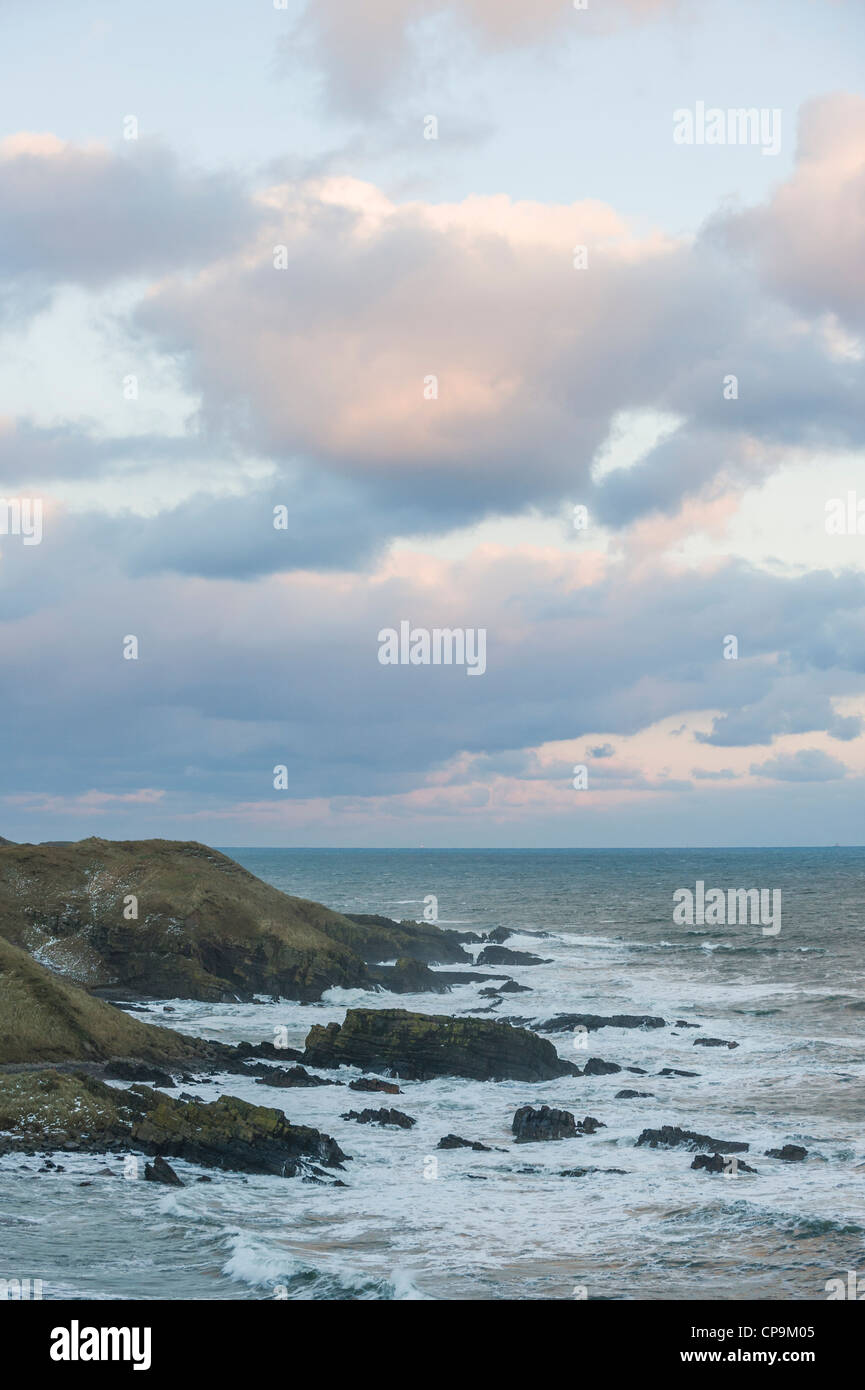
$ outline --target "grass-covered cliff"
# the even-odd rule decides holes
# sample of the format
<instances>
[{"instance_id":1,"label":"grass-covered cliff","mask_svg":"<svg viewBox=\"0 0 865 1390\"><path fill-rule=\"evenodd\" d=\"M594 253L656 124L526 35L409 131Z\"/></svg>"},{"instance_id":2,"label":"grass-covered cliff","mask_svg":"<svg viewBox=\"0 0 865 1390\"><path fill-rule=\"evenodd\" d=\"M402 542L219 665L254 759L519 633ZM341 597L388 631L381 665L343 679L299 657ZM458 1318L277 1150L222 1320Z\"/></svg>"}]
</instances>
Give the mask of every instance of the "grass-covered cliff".
<instances>
[{"instance_id":1,"label":"grass-covered cliff","mask_svg":"<svg viewBox=\"0 0 865 1390\"><path fill-rule=\"evenodd\" d=\"M313 1001L329 986L362 987L372 985L368 963L405 956L429 963L468 960L456 935L425 925L387 923L385 919L352 920L317 903L289 896L261 881L228 857L197 842L104 840L93 838L66 845L0 844L0 934L64 976L92 990L107 989L133 994L213 1000L262 992Z\"/></svg>"}]
</instances>

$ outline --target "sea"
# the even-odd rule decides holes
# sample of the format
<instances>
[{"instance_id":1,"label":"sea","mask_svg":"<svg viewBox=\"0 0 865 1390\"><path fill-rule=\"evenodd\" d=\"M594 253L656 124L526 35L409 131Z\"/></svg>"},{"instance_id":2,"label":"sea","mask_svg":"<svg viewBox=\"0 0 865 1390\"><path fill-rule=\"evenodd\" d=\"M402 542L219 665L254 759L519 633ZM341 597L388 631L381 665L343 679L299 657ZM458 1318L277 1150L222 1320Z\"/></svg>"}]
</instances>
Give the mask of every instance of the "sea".
<instances>
[{"instance_id":1,"label":"sea","mask_svg":"<svg viewBox=\"0 0 865 1390\"><path fill-rule=\"evenodd\" d=\"M547 1034L562 1056L582 1066L593 1056L641 1071L564 1078L541 1084L476 1082L453 1077L400 1083L400 1096L365 1095L340 1087L280 1090L230 1075L181 1088L209 1100L225 1092L284 1109L290 1120L325 1130L350 1156L339 1187L276 1177L221 1173L173 1163L186 1186L172 1189L125 1176L122 1156L51 1154L64 1170L41 1172L42 1158L0 1158L0 1247L4 1277L41 1279L44 1299L309 1300L822 1300L829 1281L865 1268L865 850L856 848L625 850L324 850L227 848L225 852L278 889L343 910L419 920L433 910L440 925L474 934L500 926L514 931L506 945L541 956L542 964L489 967L531 989L506 995L490 1017L542 1021L564 1012L661 1015L668 1027ZM141 1017L199 1036L230 1042L270 1040L286 1027L289 1045L300 1048L311 1024L340 1021L351 1006L472 1015L491 1002L470 982L442 996L332 990L317 1004L155 1001ZM676 921L675 903L710 889L759 889L780 892L780 931L755 922ZM756 1173L693 1171L691 1151L635 1146L641 1130L668 1125L750 1145L743 1157ZM593 1136L517 1145L510 1130L514 1111L522 1105L550 1105L603 1123ZM411 1129L380 1128L340 1118L344 1111L393 1104L417 1120ZM489 1146L490 1152L436 1149L448 1132ZM806 1147L808 1158L791 1164L765 1154L788 1143ZM738 1043L737 1047L696 1045L700 1036ZM648 1094L618 1100L623 1088ZM344 1082L360 1072L329 1073ZM658 1075L665 1068L697 1075Z\"/></svg>"}]
</instances>

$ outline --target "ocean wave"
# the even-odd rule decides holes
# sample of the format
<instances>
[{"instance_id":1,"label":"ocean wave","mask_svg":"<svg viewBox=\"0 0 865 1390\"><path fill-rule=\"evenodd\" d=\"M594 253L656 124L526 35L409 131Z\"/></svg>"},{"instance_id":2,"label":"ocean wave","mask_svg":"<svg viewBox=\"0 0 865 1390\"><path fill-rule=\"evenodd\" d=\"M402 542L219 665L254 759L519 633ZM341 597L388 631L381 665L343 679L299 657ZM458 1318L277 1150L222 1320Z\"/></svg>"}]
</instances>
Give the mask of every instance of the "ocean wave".
<instances>
[{"instance_id":1,"label":"ocean wave","mask_svg":"<svg viewBox=\"0 0 865 1390\"><path fill-rule=\"evenodd\" d=\"M267 1290L270 1298L279 1299L418 1301L428 1299L414 1284L414 1277L409 1271L395 1270L389 1279L370 1277L358 1272L317 1267L309 1261L247 1232L235 1230L225 1232L224 1238L231 1252L221 1268L225 1277L258 1289Z\"/></svg>"}]
</instances>

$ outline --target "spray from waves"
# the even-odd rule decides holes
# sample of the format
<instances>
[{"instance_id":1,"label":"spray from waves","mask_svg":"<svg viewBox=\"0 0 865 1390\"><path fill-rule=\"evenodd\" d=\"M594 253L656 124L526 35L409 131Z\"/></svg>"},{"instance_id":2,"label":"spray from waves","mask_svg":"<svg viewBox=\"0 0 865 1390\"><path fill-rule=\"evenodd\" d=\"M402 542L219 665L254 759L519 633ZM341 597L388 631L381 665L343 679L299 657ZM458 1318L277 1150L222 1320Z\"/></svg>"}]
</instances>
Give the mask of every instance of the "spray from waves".
<instances>
[{"instance_id":1,"label":"spray from waves","mask_svg":"<svg viewBox=\"0 0 865 1390\"><path fill-rule=\"evenodd\" d=\"M224 1240L231 1252L221 1267L223 1275L231 1280L263 1291L267 1297L290 1300L419 1301L429 1298L417 1288L409 1271L395 1270L389 1279L372 1279L348 1270L318 1268L272 1243L235 1228L224 1233Z\"/></svg>"}]
</instances>

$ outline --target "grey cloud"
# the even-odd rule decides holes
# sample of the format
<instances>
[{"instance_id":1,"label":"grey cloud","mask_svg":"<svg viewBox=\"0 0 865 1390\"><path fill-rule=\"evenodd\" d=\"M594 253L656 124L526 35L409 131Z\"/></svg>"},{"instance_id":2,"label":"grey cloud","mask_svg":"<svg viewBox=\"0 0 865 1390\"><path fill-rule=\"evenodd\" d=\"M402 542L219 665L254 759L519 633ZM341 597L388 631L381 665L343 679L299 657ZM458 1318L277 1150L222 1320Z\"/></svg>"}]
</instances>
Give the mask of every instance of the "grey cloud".
<instances>
[{"instance_id":1,"label":"grey cloud","mask_svg":"<svg viewBox=\"0 0 865 1390\"><path fill-rule=\"evenodd\" d=\"M833 695L863 693L863 673L829 661L839 616L863 609L865 582L811 576L783 581L738 565L709 574L658 575L636 587L621 571L589 590L562 591L558 606L548 600L559 579L517 556L476 562L441 585L394 575L352 583L343 574L233 582L151 574L131 580L126 570L128 534L94 527L92 516L58 517L40 546L25 549L11 537L2 541L4 665L0 678L8 721L18 730L4 767L6 794L164 787L173 796L199 798L199 803L273 800L271 769L278 762L290 766L291 797L383 795L416 787L460 752L483 759L479 775L546 776L529 750L540 743L589 736L597 729L624 736L681 710L722 709L743 742L749 720L753 742L831 721ZM377 632L405 618L424 626L487 627L487 672L470 681L460 669L383 667L377 661ZM654 778L603 757L592 766L599 785L664 792L689 785L680 778ZM732 602L749 619L748 650L781 659L723 662L717 653ZM124 635L138 635L142 651L137 663L121 659ZM59 764L55 755L57 727L64 729L65 756ZM793 670L789 649L797 635L803 646ZM819 651L822 665L808 664L808 650ZM158 520L147 533L158 544Z\"/></svg>"},{"instance_id":2,"label":"grey cloud","mask_svg":"<svg viewBox=\"0 0 865 1390\"><path fill-rule=\"evenodd\" d=\"M786 781L818 782L838 779L846 776L846 768L841 762L818 749L802 749L793 754L783 754L759 764L751 764L750 770L752 774L775 780Z\"/></svg>"},{"instance_id":3,"label":"grey cloud","mask_svg":"<svg viewBox=\"0 0 865 1390\"><path fill-rule=\"evenodd\" d=\"M253 233L260 217L241 182L232 176L183 169L171 153L151 141L130 141L122 154L100 148L56 144L30 150L25 143L0 146L0 203L4 207L0 234L0 273L10 305L29 296L44 296L51 285L71 282L95 288L121 277L158 274L187 265L198 265L236 248Z\"/></svg>"}]
</instances>

